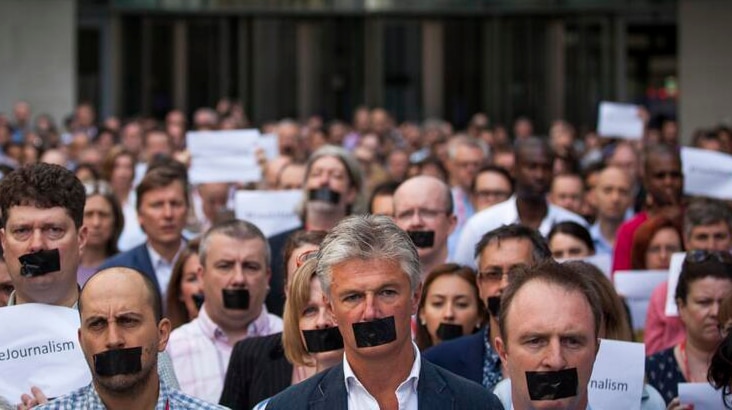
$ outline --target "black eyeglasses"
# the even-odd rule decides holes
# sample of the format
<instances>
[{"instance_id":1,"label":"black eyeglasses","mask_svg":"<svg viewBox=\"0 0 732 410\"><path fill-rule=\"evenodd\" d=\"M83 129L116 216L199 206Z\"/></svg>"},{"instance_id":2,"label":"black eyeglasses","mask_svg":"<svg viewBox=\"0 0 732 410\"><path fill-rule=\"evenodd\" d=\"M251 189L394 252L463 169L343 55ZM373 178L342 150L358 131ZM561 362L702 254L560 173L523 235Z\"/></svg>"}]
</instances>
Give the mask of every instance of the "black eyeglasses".
<instances>
[{"instance_id":1,"label":"black eyeglasses","mask_svg":"<svg viewBox=\"0 0 732 410\"><path fill-rule=\"evenodd\" d=\"M732 253L725 251L717 251L697 250L693 250L686 253L685 261L693 263L699 263L704 262L711 259L717 261L721 263L728 264L732 265Z\"/></svg>"}]
</instances>

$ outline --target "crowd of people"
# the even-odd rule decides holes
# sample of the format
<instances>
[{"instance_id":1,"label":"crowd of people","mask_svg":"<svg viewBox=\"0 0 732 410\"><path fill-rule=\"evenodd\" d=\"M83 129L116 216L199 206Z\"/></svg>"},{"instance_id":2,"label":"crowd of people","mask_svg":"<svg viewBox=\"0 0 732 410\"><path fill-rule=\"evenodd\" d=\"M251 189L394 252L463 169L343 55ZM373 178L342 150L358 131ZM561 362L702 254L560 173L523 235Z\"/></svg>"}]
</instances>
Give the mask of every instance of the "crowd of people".
<instances>
[{"instance_id":1,"label":"crowd of people","mask_svg":"<svg viewBox=\"0 0 732 410\"><path fill-rule=\"evenodd\" d=\"M0 196L2 259L0 266L0 307L37 303L79 310L78 340L91 373L91 384L49 401L42 387L27 385L23 397L5 397L0 407L54 409L88 408L377 409L467 409L594 408L587 389L602 339L643 342L646 357L640 409L690 409L679 397L678 383L710 383L719 389L719 406L727 405L732 383L732 207L728 201L686 195L676 121L648 122L642 140L604 138L591 131L581 135L571 124L557 119L546 132L535 130L530 118L518 118L511 129L491 123L484 113L475 114L463 131L442 120L396 123L385 109L357 107L351 121L324 122L316 115L302 122L287 119L258 125L262 133L277 135L279 157L257 156L262 180L191 184L188 173L193 154L186 148L186 132L246 129L251 127L240 104L223 98L215 107L195 110L190 125L184 112L172 110L161 122L148 117L98 120L91 104L80 104L60 128L47 114L34 117L30 104L18 101L10 115L0 114ZM301 226L267 237L255 223L234 218L233 201L236 190L301 190L304 198L295 210ZM672 292L679 316L666 315L669 284L660 284L651 295L643 331L639 331L612 280L615 271L668 271L673 253L685 252L677 287ZM720 127L694 133L692 146L732 154L732 130ZM606 272L582 259L601 256L611 262Z\"/></svg>"}]
</instances>

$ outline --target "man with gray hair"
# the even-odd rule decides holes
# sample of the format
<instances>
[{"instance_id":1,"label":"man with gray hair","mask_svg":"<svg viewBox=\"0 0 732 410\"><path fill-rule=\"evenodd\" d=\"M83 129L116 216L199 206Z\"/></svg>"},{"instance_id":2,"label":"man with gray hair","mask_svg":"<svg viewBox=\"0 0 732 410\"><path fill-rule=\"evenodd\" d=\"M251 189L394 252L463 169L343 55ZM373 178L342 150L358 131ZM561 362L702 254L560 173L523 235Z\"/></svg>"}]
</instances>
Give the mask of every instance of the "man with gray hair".
<instances>
[{"instance_id":1,"label":"man with gray hair","mask_svg":"<svg viewBox=\"0 0 732 410\"><path fill-rule=\"evenodd\" d=\"M240 220L231 220L215 225L203 235L200 246L199 255L201 266L198 271L199 279L203 284L204 302L196 319L172 332L167 350L170 354L182 390L186 393L210 402L218 402L234 344L246 338L268 335L282 331L282 319L267 312L264 302L270 277L270 249L262 232L253 224Z\"/></svg>"},{"instance_id":2,"label":"man with gray hair","mask_svg":"<svg viewBox=\"0 0 732 410\"><path fill-rule=\"evenodd\" d=\"M331 230L321 247L316 271L331 313L337 323L344 342L344 359L342 364L333 367L291 387L273 398L267 405L267 409L443 409L447 408L500 409L500 405L494 395L476 384L460 378L421 359L419 351L411 339L411 318L416 312L421 292L419 257L407 234L387 216L349 216Z\"/></svg>"}]
</instances>

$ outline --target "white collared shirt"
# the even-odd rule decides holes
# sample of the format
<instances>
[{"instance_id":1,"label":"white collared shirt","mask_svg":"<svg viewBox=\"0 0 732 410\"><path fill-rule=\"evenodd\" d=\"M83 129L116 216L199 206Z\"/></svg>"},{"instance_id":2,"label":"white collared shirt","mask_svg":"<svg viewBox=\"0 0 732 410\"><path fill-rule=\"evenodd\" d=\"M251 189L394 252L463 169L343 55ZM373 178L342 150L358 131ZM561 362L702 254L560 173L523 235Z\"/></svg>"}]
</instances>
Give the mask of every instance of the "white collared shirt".
<instances>
[{"instance_id":1,"label":"white collared shirt","mask_svg":"<svg viewBox=\"0 0 732 410\"><path fill-rule=\"evenodd\" d=\"M181 239L181 244L178 251L171 261L167 261L158 253L152 247L149 242L146 243L146 247L161 291L162 300L166 300L168 287L172 274L173 268L182 250L186 245L185 241Z\"/></svg>"},{"instance_id":2,"label":"white collared shirt","mask_svg":"<svg viewBox=\"0 0 732 410\"><path fill-rule=\"evenodd\" d=\"M453 259L457 263L476 268L475 247L485 233L502 226L521 222L519 218L516 196L515 195L505 201L494 205L473 215L465 224ZM586 221L581 216L547 202L547 213L541 222L538 230L545 238L553 226L559 222L568 221L576 222L584 227L588 226Z\"/></svg>"},{"instance_id":3,"label":"white collared shirt","mask_svg":"<svg viewBox=\"0 0 732 410\"><path fill-rule=\"evenodd\" d=\"M379 406L376 400L365 388L353 372L348 362L345 351L344 353L343 367L344 373L344 380L347 394L348 406L348 410L379 410ZM415 358L410 372L406 380L399 385L395 392L400 410L418 410L418 395L417 391L421 366L421 356L419 350L416 345L412 343L415 354Z\"/></svg>"}]
</instances>

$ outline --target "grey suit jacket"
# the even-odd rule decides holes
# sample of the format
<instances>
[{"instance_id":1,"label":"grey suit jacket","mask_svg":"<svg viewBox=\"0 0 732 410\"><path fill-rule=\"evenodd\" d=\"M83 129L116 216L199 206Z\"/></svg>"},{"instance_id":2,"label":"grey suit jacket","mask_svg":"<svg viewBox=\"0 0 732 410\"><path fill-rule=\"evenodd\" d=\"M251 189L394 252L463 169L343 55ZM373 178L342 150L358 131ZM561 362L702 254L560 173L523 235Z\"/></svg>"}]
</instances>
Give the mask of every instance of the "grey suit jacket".
<instances>
[{"instance_id":1,"label":"grey suit jacket","mask_svg":"<svg viewBox=\"0 0 732 410\"><path fill-rule=\"evenodd\" d=\"M479 409L502 410L503 408L497 397L480 385L455 375L422 359L418 387L418 406L420 410L446 410ZM319 410L344 410L348 408L343 369L343 365L337 365L285 390L271 399L266 408L268 410L294 410L298 409Z\"/></svg>"}]
</instances>

